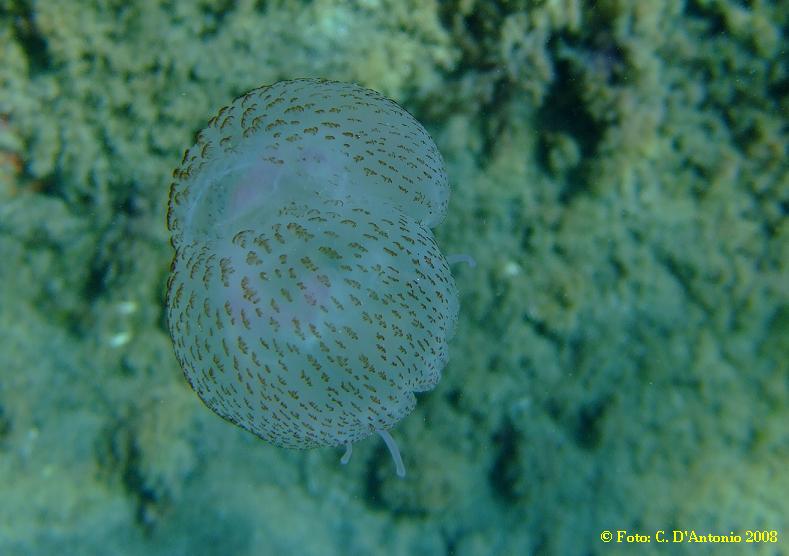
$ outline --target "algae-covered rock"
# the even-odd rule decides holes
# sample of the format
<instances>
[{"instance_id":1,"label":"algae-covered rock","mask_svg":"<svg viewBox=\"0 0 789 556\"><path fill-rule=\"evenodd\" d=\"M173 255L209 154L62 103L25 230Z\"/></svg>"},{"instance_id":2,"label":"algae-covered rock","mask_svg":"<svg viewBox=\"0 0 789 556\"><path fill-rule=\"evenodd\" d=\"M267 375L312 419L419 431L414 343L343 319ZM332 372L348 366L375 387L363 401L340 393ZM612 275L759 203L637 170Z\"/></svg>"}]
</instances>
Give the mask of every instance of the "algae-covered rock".
<instances>
[{"instance_id":1,"label":"algae-covered rock","mask_svg":"<svg viewBox=\"0 0 789 556\"><path fill-rule=\"evenodd\" d=\"M0 465L0 554L438 554L585 554L602 552L601 531L621 529L650 535L673 528L724 534L751 528L785 534L789 348L789 249L785 57L783 46L788 12L780 2L721 0L627 2L366 0L342 1L54 2L0 1ZM463 308L443 381L401 426L409 478L397 483L381 448L361 441L348 467L337 465L342 454L329 449L311 455L272 449L205 412L182 379L167 337L163 295L169 260L164 211L170 178L195 130L228 99L256 86L300 76L359 82L395 99L424 123L446 160L453 192L446 222L435 231L443 252L473 255L477 266L452 268ZM769 541L754 548L770 555L781 547Z\"/></svg>"}]
</instances>

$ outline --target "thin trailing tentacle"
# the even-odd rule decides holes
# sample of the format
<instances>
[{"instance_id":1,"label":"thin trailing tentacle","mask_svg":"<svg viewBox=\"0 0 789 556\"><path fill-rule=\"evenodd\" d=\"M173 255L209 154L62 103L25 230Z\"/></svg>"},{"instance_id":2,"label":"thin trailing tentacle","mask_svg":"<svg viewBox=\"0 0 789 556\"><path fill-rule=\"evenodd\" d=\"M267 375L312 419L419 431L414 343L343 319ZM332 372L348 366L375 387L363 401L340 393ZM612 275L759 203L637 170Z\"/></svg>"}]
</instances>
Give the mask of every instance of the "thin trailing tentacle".
<instances>
[{"instance_id":1,"label":"thin trailing tentacle","mask_svg":"<svg viewBox=\"0 0 789 556\"><path fill-rule=\"evenodd\" d=\"M394 461L396 468L396 473L400 478L404 478L406 473L405 469L397 444L391 435L385 430L377 430L378 433L384 441Z\"/></svg>"},{"instance_id":2,"label":"thin trailing tentacle","mask_svg":"<svg viewBox=\"0 0 789 556\"><path fill-rule=\"evenodd\" d=\"M351 442L346 444L346 449L340 461L341 465L347 465L351 457L353 450Z\"/></svg>"}]
</instances>

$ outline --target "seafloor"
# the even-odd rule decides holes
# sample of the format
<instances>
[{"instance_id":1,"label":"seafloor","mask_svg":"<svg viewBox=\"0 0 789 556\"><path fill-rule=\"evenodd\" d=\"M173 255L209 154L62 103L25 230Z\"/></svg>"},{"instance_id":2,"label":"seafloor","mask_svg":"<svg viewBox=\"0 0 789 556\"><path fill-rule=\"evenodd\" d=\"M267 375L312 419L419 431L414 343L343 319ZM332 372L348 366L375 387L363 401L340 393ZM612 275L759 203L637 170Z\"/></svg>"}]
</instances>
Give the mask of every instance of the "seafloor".
<instances>
[{"instance_id":1,"label":"seafloor","mask_svg":"<svg viewBox=\"0 0 789 556\"><path fill-rule=\"evenodd\" d=\"M164 1L0 0L0 554L5 555L527 555L603 555L614 547L599 540L604 529L652 535L651 544L617 546L623 553L782 554L789 552L789 249L787 149L787 3L754 0L620 1L241 0ZM249 88L300 75L359 82L397 100L427 126L446 159L453 188L449 217L436 234L444 252L471 254L478 266L456 268L462 308L448 366L436 390L419 396L417 410L394 429L409 472L398 480L382 442L372 438L357 445L349 466L339 466L340 450L290 451L273 447L216 417L191 392L175 360L164 317L164 289L171 258L164 217L170 173L215 109ZM732 545L655 543L656 530L745 535L747 530L776 531L778 542Z\"/></svg>"}]
</instances>

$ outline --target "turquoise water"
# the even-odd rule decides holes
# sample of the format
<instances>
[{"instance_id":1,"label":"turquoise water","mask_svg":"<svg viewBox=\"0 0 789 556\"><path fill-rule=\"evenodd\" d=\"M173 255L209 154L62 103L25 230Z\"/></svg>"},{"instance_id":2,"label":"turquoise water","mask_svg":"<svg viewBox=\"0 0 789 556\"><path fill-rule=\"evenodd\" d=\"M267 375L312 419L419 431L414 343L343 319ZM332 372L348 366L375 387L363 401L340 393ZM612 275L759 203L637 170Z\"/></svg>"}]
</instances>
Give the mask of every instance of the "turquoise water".
<instances>
[{"instance_id":1,"label":"turquoise water","mask_svg":"<svg viewBox=\"0 0 789 556\"><path fill-rule=\"evenodd\" d=\"M789 325L786 30L788 12L780 2L703 1L618 3L377 0L340 1L60 2L0 2L0 554L324 555L724 554L786 554L789 510ZM280 449L221 419L202 403L179 369L166 321L165 292L172 252L166 225L168 186L195 134L217 110L251 88L297 77L320 77L362 84L398 102L426 127L444 157L452 190L447 217L434 231L441 252L473 256L477 266L451 266L460 296L459 318L442 378L433 390L418 394L416 408L391 430L408 473L399 479L386 446L375 436L355 444L348 465L340 465L344 448Z\"/></svg>"}]
</instances>

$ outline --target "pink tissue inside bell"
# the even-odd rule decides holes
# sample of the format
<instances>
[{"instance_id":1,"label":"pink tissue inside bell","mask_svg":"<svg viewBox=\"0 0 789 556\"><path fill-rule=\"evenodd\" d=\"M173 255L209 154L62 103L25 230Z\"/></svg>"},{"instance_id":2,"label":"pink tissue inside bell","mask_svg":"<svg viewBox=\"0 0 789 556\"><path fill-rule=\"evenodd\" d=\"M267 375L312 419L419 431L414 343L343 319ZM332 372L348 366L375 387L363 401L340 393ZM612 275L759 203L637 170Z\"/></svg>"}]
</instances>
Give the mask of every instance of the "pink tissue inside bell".
<instances>
[{"instance_id":1,"label":"pink tissue inside bell","mask_svg":"<svg viewBox=\"0 0 789 556\"><path fill-rule=\"evenodd\" d=\"M269 198L277 193L283 171L281 166L265 160L258 160L243 171L233 187L228 204L229 218L233 218L265 204Z\"/></svg>"}]
</instances>

